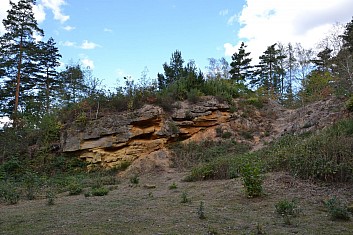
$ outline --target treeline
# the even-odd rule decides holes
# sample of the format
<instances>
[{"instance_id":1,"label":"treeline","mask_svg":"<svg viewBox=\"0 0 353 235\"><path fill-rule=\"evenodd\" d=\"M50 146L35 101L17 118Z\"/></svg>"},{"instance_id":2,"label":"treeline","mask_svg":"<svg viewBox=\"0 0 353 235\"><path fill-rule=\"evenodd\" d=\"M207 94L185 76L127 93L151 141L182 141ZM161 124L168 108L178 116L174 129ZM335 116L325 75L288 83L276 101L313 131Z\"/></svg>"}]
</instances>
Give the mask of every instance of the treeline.
<instances>
[{"instance_id":1,"label":"treeline","mask_svg":"<svg viewBox=\"0 0 353 235\"><path fill-rule=\"evenodd\" d=\"M176 50L172 55L170 61L163 64L163 73L158 73L156 79L150 81L147 77L147 70L143 71L140 80L135 81L130 78L124 78L125 86L117 87L113 91L100 88L101 80L93 76L91 71L78 64L67 65L64 70L58 71L61 56L53 38L46 41L37 41L35 37L44 35L44 31L39 28L33 13L33 6L36 0L21 0L17 3L10 2L11 8L3 22L6 32L0 39L0 116L8 116L14 121L14 125L20 125L20 121L33 126L38 126L44 116L57 112L63 121L72 121L76 119L96 118L108 111L114 111L133 110L146 103L154 103L166 109L170 108L173 101L187 99L194 101L203 95L213 95L230 102L233 98L241 96L255 96L259 98L264 97L277 100L285 105L291 106L324 98L333 94L348 95L352 92L353 66L353 20L343 28L344 34L335 31L327 35L320 45L320 49L317 53L312 49L306 49L300 44L285 44L277 43L268 46L258 60L258 64L254 65L251 52L247 51L247 45L243 42L233 55L230 64L225 58L217 59L211 57L205 73L198 68L193 60L185 63L180 51Z\"/></svg>"}]
</instances>

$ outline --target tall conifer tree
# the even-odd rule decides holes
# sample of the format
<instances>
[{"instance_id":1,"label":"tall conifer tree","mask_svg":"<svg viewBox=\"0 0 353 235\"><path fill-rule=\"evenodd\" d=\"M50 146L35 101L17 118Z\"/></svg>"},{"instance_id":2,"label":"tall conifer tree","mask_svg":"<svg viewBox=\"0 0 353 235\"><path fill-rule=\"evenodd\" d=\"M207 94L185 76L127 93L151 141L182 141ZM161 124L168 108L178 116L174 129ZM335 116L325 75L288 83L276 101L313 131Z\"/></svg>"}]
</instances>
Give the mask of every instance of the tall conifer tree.
<instances>
[{"instance_id":1,"label":"tall conifer tree","mask_svg":"<svg viewBox=\"0 0 353 235\"><path fill-rule=\"evenodd\" d=\"M11 8L8 12L7 18L2 21L5 28L6 32L1 39L2 44L1 47L5 60L1 67L6 69L6 75L7 79L4 83L4 88L8 91L5 95L10 96L15 95L12 99L8 97L9 102L7 106L9 109L12 105L12 110L7 110L8 114L10 114L16 123L18 108L24 102L19 99L25 99L26 96L31 96L30 90L34 87L35 83L32 75L35 70L35 64L33 60L33 50L36 50L36 43L34 37L35 35L44 36L43 30L39 28L32 9L36 2L35 0L20 0L17 4L11 1L10 2Z\"/></svg>"}]
</instances>

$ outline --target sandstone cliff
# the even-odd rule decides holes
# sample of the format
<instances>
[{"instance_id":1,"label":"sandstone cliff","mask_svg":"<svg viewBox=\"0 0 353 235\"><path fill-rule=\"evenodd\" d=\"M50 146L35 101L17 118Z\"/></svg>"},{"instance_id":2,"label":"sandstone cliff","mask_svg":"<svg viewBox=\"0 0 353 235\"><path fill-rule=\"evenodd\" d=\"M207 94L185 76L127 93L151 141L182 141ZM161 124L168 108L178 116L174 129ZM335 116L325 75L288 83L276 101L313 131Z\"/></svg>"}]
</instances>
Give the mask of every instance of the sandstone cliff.
<instances>
[{"instance_id":1,"label":"sandstone cliff","mask_svg":"<svg viewBox=\"0 0 353 235\"><path fill-rule=\"evenodd\" d=\"M267 101L262 108L257 108L243 100L236 100L231 108L227 103L221 102L213 97L204 97L194 104L186 101L172 104L173 108L171 113L164 112L161 107L152 105L145 105L141 109L129 112L111 114L95 120L91 120L83 125L75 123L67 124L61 134L61 145L64 152L74 152L91 165L99 165L105 167L114 167L126 162L132 163L143 171L147 171L151 168L160 167L164 168L169 166L169 154L167 145L176 141L200 141L206 139L213 139L232 138L238 142L244 142L256 149L260 148L263 144L286 133L298 133L315 130L340 119L344 115L342 102L338 102L337 99L323 101L295 110L285 109L275 102Z\"/></svg>"}]
</instances>

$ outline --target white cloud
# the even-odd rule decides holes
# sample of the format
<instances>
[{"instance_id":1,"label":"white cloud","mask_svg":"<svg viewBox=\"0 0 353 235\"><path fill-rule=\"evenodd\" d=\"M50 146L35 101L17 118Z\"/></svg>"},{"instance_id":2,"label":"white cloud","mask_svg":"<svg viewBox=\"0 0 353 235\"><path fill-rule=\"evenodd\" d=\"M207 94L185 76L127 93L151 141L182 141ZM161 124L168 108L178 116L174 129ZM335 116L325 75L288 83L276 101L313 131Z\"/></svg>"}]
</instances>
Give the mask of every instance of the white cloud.
<instances>
[{"instance_id":1,"label":"white cloud","mask_svg":"<svg viewBox=\"0 0 353 235\"><path fill-rule=\"evenodd\" d=\"M6 116L2 117L0 117L0 129L1 129L6 125L8 125L12 123L12 120L8 119L10 118Z\"/></svg>"},{"instance_id":2,"label":"white cloud","mask_svg":"<svg viewBox=\"0 0 353 235\"><path fill-rule=\"evenodd\" d=\"M66 26L62 28L67 31L71 31L75 29L75 27L70 26Z\"/></svg>"},{"instance_id":3,"label":"white cloud","mask_svg":"<svg viewBox=\"0 0 353 235\"><path fill-rule=\"evenodd\" d=\"M238 20L239 16L236 14L232 16L228 19L227 23L228 25L232 25Z\"/></svg>"},{"instance_id":4,"label":"white cloud","mask_svg":"<svg viewBox=\"0 0 353 235\"><path fill-rule=\"evenodd\" d=\"M41 3L44 7L48 8L52 11L55 20L59 20L62 23L67 22L65 21L69 20L70 16L66 15L63 14L62 11L61 7L64 5L66 5L66 2L63 0L42 0Z\"/></svg>"},{"instance_id":5,"label":"white cloud","mask_svg":"<svg viewBox=\"0 0 353 235\"><path fill-rule=\"evenodd\" d=\"M53 13L55 21L56 20L58 20L62 23L66 22L66 21L71 17L67 15L63 15L61 7L67 3L63 0L42 0L37 2L37 4L33 6L33 12L36 19L38 23L42 23L45 20L46 16L45 10L46 8L50 9ZM7 12L10 8L10 5L8 0L0 0L0 22L7 17ZM6 32L2 23L0 23L0 35L4 34ZM19 0L13 0L11 1L17 4Z\"/></svg>"},{"instance_id":6,"label":"white cloud","mask_svg":"<svg viewBox=\"0 0 353 235\"><path fill-rule=\"evenodd\" d=\"M228 9L224 9L220 11L219 14L219 15L224 16L228 15L229 11Z\"/></svg>"},{"instance_id":7,"label":"white cloud","mask_svg":"<svg viewBox=\"0 0 353 235\"><path fill-rule=\"evenodd\" d=\"M89 40L84 40L80 47L80 48L89 50L90 49L96 49L94 48L99 47L99 45L95 43L91 42L87 41Z\"/></svg>"},{"instance_id":8,"label":"white cloud","mask_svg":"<svg viewBox=\"0 0 353 235\"><path fill-rule=\"evenodd\" d=\"M0 35L4 34L6 32L4 27L2 23L2 20L6 18L7 16L7 10L11 9L10 8L10 6L9 1L5 1L4 0L0 1ZM17 0L13 1L13 2L17 3L19 1Z\"/></svg>"},{"instance_id":9,"label":"white cloud","mask_svg":"<svg viewBox=\"0 0 353 235\"><path fill-rule=\"evenodd\" d=\"M81 60L82 64L84 68L94 69L94 61L90 59L86 58L82 59Z\"/></svg>"},{"instance_id":10,"label":"white cloud","mask_svg":"<svg viewBox=\"0 0 353 235\"><path fill-rule=\"evenodd\" d=\"M33 7L33 11L35 18L36 19L38 23L42 23L45 19L46 18L46 14L44 8L44 6L39 4L40 5L34 5Z\"/></svg>"},{"instance_id":11,"label":"white cloud","mask_svg":"<svg viewBox=\"0 0 353 235\"><path fill-rule=\"evenodd\" d=\"M234 46L230 43L225 43L224 45L225 55L228 56L232 56L234 53L235 52L237 51L237 46Z\"/></svg>"},{"instance_id":12,"label":"white cloud","mask_svg":"<svg viewBox=\"0 0 353 235\"><path fill-rule=\"evenodd\" d=\"M60 46L61 45L68 47L73 47L77 44L75 42L67 41L63 42L60 42Z\"/></svg>"},{"instance_id":13,"label":"white cloud","mask_svg":"<svg viewBox=\"0 0 353 235\"><path fill-rule=\"evenodd\" d=\"M104 28L104 32L113 32L113 30L109 28Z\"/></svg>"},{"instance_id":14,"label":"white cloud","mask_svg":"<svg viewBox=\"0 0 353 235\"><path fill-rule=\"evenodd\" d=\"M285 44L290 42L295 43L300 42L305 48L314 48L316 44L322 39L332 26L336 22L346 23L350 21L352 16L353 2L352 0L295 0L246 0L247 4L243 8L238 19L241 27L238 33L239 41L245 41L248 46L247 50L253 53L250 55L256 60L266 49L269 46L277 42L281 42ZM232 47L239 48L241 42L233 46L229 43L224 44L225 52L228 56Z\"/></svg>"}]
</instances>

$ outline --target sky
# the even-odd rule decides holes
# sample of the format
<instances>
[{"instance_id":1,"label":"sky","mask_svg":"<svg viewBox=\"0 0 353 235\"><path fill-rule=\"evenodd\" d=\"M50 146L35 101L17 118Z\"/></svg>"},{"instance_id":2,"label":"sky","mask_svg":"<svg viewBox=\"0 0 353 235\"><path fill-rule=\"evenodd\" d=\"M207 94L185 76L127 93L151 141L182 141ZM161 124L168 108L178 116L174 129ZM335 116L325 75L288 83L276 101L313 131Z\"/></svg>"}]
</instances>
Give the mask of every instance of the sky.
<instances>
[{"instance_id":1,"label":"sky","mask_svg":"<svg viewBox=\"0 0 353 235\"><path fill-rule=\"evenodd\" d=\"M208 64L208 58L214 58L219 59L224 56L230 63L232 54L237 51L242 41L248 46L246 50L251 52L250 56L256 60L269 46L277 42L286 43L295 43L300 42L305 48L315 48L316 44L328 33L333 24L338 23L345 24L352 20L353 0L347 0L127 0L37 0L34 12L40 28L44 30L45 34L44 41L53 36L62 56L61 60L63 67L68 64L80 62L85 68L90 68L94 77L101 79L105 87L115 87L122 84L123 77L130 77L136 81L141 78L141 73L147 68L147 77L154 80L158 73L163 73L162 63L169 63L172 53L176 50L181 51L183 59L187 62L192 59L203 72ZM9 6L9 0L0 0L0 21L6 17ZM5 32L1 24L0 29L0 36Z\"/></svg>"}]
</instances>

